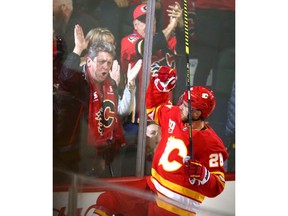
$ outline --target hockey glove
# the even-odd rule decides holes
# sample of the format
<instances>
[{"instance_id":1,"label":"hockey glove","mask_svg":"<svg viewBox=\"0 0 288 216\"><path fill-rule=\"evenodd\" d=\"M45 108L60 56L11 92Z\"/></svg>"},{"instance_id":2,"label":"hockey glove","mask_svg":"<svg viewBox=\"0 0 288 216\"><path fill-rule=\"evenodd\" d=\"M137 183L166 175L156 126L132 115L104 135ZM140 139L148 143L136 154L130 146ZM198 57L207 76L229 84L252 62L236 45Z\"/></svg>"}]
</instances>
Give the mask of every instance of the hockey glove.
<instances>
[{"instance_id":1,"label":"hockey glove","mask_svg":"<svg viewBox=\"0 0 288 216\"><path fill-rule=\"evenodd\" d=\"M184 171L190 183L194 185L203 185L208 181L210 177L210 173L206 168L206 167L199 162L189 158L191 157L187 156L183 158L184 167Z\"/></svg>"},{"instance_id":2,"label":"hockey glove","mask_svg":"<svg viewBox=\"0 0 288 216\"><path fill-rule=\"evenodd\" d=\"M161 66L153 64L151 68L152 72L152 76L154 79L154 83L159 92L168 92L172 90L176 85L177 76L175 70L171 68L166 66Z\"/></svg>"}]
</instances>

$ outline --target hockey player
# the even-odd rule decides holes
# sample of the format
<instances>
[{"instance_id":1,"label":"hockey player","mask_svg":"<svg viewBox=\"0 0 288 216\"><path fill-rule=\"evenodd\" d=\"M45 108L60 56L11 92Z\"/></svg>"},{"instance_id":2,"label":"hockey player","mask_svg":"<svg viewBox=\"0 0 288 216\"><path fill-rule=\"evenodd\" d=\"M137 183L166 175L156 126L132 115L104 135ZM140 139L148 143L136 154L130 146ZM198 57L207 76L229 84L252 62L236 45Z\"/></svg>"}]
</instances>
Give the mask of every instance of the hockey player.
<instances>
[{"instance_id":1,"label":"hockey player","mask_svg":"<svg viewBox=\"0 0 288 216\"><path fill-rule=\"evenodd\" d=\"M214 110L216 103L214 93L209 89L203 86L194 86L184 92L180 98L177 106L173 106L169 101L168 93L174 88L177 79L175 70L165 66L162 66L153 72L146 94L146 104L148 119L155 121L161 127L161 139L155 150L152 164L151 177L147 178L147 182L151 190L163 198L163 196L181 204L180 207L169 204L165 202L156 201L149 205L148 215L163 215L167 216L174 215L195 215L205 197L215 197L223 191L225 186L224 163L228 156L226 150L222 141L215 132L205 121ZM190 95L192 126L192 134L193 154L190 158L189 130L188 93Z\"/></svg>"},{"instance_id":2,"label":"hockey player","mask_svg":"<svg viewBox=\"0 0 288 216\"><path fill-rule=\"evenodd\" d=\"M225 189L224 161L229 157L222 141L214 131L204 120L210 116L214 109L216 104L214 93L208 88L201 86L194 86L184 92L180 98L178 103L175 107L170 103L168 94L175 86L177 77L175 70L165 66L156 68L155 66L146 94L146 105L148 117L156 122L160 126L162 135L160 141L155 150L152 165L151 176L146 177L148 186L159 198L169 199L173 202L163 202L163 199L155 199L155 202L149 202L146 200L136 199L127 195L114 192L108 192L101 194L97 201L95 210L93 215L112 215L116 213L121 213L124 215L138 215L134 212L139 210L139 215L157 216L161 215L166 216L184 215L195 216L201 204L206 197L216 197ZM191 159L190 157L189 126L188 105L188 93L190 94L192 113L192 126L193 154Z\"/></svg>"}]
</instances>

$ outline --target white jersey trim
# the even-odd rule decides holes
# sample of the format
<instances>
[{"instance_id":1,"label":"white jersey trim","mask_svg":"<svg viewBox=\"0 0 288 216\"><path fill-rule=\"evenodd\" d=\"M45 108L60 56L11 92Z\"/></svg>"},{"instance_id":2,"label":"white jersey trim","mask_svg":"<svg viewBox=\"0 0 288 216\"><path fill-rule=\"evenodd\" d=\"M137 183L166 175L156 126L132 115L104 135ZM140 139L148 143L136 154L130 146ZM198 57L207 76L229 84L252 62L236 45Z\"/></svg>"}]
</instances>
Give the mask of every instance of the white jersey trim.
<instances>
[{"instance_id":1,"label":"white jersey trim","mask_svg":"<svg viewBox=\"0 0 288 216\"><path fill-rule=\"evenodd\" d=\"M172 191L167 188L162 186L156 179L152 178L151 179L152 181L157 191L158 191L165 196L180 203L181 203L181 208L183 208L186 210L193 212L197 212L201 204L201 203L194 200L188 198Z\"/></svg>"}]
</instances>

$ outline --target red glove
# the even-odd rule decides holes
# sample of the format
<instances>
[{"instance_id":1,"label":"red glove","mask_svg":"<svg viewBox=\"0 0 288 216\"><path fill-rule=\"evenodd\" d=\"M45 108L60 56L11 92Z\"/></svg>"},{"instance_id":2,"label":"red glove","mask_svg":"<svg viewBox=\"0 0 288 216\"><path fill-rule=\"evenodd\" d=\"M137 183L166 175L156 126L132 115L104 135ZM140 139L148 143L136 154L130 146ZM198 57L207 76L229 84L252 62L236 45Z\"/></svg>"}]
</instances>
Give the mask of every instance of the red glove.
<instances>
[{"instance_id":1,"label":"red glove","mask_svg":"<svg viewBox=\"0 0 288 216\"><path fill-rule=\"evenodd\" d=\"M172 90L176 85L177 76L175 70L169 67L165 66L160 66L156 64L153 64L151 68L152 74L153 79L154 77L154 83L159 92L168 92Z\"/></svg>"},{"instance_id":2,"label":"red glove","mask_svg":"<svg viewBox=\"0 0 288 216\"><path fill-rule=\"evenodd\" d=\"M190 183L194 185L203 185L208 181L210 177L210 173L206 168L206 167L199 162L189 158L191 157L187 156L183 158L184 167L184 171Z\"/></svg>"}]
</instances>

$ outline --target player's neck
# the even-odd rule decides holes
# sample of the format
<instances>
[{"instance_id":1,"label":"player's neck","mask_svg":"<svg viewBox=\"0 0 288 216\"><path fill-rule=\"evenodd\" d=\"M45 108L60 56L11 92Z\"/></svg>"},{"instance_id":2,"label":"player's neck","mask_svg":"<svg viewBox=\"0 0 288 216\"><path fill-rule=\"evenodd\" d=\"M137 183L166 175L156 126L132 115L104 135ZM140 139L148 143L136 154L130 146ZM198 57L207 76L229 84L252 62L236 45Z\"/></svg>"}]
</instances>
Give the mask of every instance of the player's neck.
<instances>
[{"instance_id":1,"label":"player's neck","mask_svg":"<svg viewBox=\"0 0 288 216\"><path fill-rule=\"evenodd\" d=\"M197 130L201 130L204 126L205 125L204 121L200 120L196 121L193 121L192 124L192 129Z\"/></svg>"}]
</instances>

